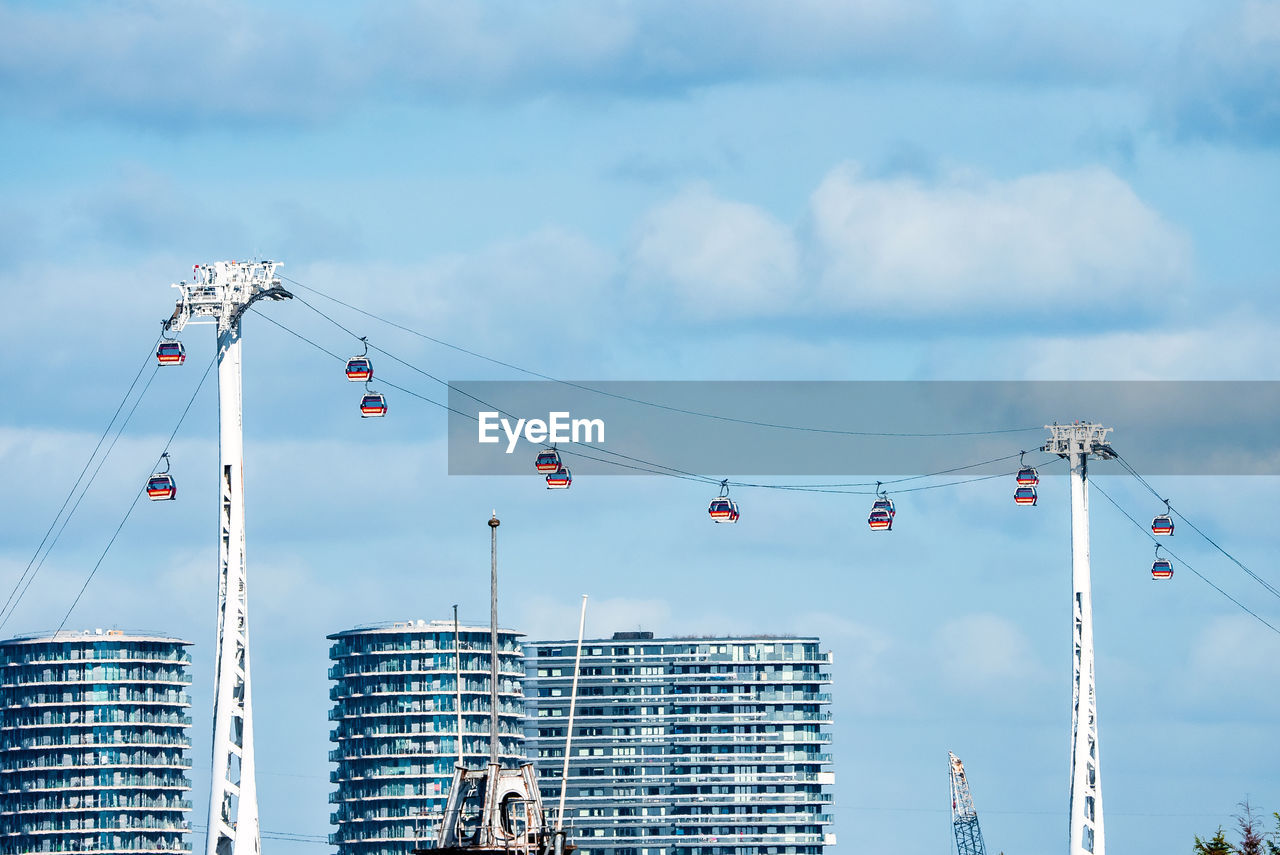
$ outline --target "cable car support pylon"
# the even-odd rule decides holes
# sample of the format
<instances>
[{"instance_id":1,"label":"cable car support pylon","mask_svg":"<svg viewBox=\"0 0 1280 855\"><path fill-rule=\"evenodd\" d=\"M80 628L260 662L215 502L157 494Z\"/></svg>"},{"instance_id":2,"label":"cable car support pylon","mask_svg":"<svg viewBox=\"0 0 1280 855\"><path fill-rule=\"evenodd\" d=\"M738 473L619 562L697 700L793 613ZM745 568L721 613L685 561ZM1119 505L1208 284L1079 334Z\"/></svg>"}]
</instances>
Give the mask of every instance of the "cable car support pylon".
<instances>
[{"instance_id":1,"label":"cable car support pylon","mask_svg":"<svg viewBox=\"0 0 1280 855\"><path fill-rule=\"evenodd\" d=\"M1105 438L1113 430L1094 423L1077 422L1072 424L1045 426L1052 433L1042 450L1068 459L1071 483L1071 519L1073 610L1073 690L1069 816L1069 855L1106 855L1100 776L1092 619L1088 502L1088 458L1111 459L1117 456Z\"/></svg>"},{"instance_id":2,"label":"cable car support pylon","mask_svg":"<svg viewBox=\"0 0 1280 855\"><path fill-rule=\"evenodd\" d=\"M179 333L188 323L216 325L219 396L219 460L220 464L219 545L220 568L215 681L213 751L206 855L259 855L260 837L253 740L245 549L245 507L244 500L241 371L241 317L259 299L281 300L291 297L275 274L278 263L270 261L246 262L224 261L194 267L193 282L176 283L181 298L165 326L166 332Z\"/></svg>"}]
</instances>

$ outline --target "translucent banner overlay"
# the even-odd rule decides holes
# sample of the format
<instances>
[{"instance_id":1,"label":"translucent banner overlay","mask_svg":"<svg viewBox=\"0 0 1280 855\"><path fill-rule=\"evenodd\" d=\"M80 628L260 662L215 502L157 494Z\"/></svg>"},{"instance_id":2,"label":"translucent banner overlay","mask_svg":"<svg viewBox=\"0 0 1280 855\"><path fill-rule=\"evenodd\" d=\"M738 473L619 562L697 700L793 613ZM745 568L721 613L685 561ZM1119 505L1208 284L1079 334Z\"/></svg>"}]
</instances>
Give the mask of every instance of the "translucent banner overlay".
<instances>
[{"instance_id":1,"label":"translucent banner overlay","mask_svg":"<svg viewBox=\"0 0 1280 855\"><path fill-rule=\"evenodd\" d=\"M957 475L991 475L1016 470L1019 452L1026 451L1028 465L1052 459L1039 451L1053 422L1093 421L1114 429L1107 439L1126 462L1143 475L1280 475L1280 382L1238 381L993 382L753 381L620 381L616 382L462 381L450 384L448 429L449 475L530 475L538 452L554 444L574 475L688 474L715 478L735 476L911 476L964 467ZM1098 462L1094 474L1122 471L1118 462ZM1057 465L1044 474L1066 471Z\"/></svg>"}]
</instances>

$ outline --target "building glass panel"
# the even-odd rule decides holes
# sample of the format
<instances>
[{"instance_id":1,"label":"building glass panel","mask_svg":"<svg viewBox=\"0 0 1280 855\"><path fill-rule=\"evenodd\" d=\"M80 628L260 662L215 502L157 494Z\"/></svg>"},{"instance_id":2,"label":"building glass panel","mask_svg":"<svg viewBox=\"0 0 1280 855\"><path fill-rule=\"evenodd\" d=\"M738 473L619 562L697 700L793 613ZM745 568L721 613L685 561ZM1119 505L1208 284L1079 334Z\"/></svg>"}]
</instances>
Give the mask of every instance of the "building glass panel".
<instances>
[{"instance_id":1,"label":"building glass panel","mask_svg":"<svg viewBox=\"0 0 1280 855\"><path fill-rule=\"evenodd\" d=\"M16 638L0 642L0 855L43 852L139 853L189 851L189 750L188 643L174 638L98 630Z\"/></svg>"},{"instance_id":2,"label":"building glass panel","mask_svg":"<svg viewBox=\"0 0 1280 855\"><path fill-rule=\"evenodd\" d=\"M830 656L814 637L654 638L651 633L635 632L584 641L567 787L566 820L581 855L818 855L835 840L828 830L831 820ZM545 802L553 806L559 798L576 640L526 643L526 746L537 765Z\"/></svg>"},{"instance_id":3,"label":"building glass panel","mask_svg":"<svg viewBox=\"0 0 1280 855\"><path fill-rule=\"evenodd\" d=\"M404 855L434 839L435 828L444 807L458 754L458 702L461 698L464 762L472 767L488 763L490 720L490 628L461 625L456 642L452 621L418 621L355 629L330 635L332 722L331 741L337 746L329 755L334 764L331 822L336 828L329 841L338 847L338 855ZM523 711L521 650L518 632L499 631L500 754L505 764L517 765L524 754L521 718ZM455 668L461 669L460 694Z\"/></svg>"}]
</instances>

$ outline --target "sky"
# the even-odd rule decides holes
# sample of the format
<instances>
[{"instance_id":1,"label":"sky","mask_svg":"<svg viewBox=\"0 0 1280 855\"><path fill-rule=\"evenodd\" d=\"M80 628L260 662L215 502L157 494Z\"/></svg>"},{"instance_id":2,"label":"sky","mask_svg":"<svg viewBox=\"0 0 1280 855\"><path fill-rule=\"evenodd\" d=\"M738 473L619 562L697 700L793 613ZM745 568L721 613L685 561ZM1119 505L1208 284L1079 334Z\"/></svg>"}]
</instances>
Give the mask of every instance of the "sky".
<instances>
[{"instance_id":1,"label":"sky","mask_svg":"<svg viewBox=\"0 0 1280 855\"><path fill-rule=\"evenodd\" d=\"M0 337L7 360L0 425L0 589L16 584L150 347L191 264L259 256L281 260L290 279L476 353L567 380L1275 380L1280 348L1276 199L1280 197L1280 1L1077 3L1068 8L931 0L466 3L404 2L322 9L306 3L10 3L0 5ZM501 516L501 622L533 637L571 637L580 593L590 593L589 634L641 628L669 634L791 632L818 635L833 653L837 849L937 853L950 841L946 751L965 760L989 850L1035 855L1065 848L1071 689L1069 507L1066 479L1046 474L1037 508L1014 508L1010 478L901 496L893 533L868 532L866 497L743 489L737 526L712 526L703 509L715 489L672 478L591 476L550 494L534 476L448 476L445 413L422 399L389 393L389 417L363 421L337 362L263 319L267 316L343 357L357 350L353 339L298 302L264 305L244 319L244 414L250 608L262 826L267 832L328 833L327 634L370 621L486 616L489 511ZM1179 527L1173 551L1257 618L1184 568L1162 585L1150 582L1151 541L1096 493L1092 527L1103 799L1114 852L1177 852L1230 818L1240 800L1280 811L1280 632L1280 605L1209 544ZM191 398L213 351L209 328L187 329L188 364L159 371L2 634L50 630L60 624L189 400L193 402L170 449L180 498L135 508L66 623L162 631L193 641L194 823L205 823L216 588L216 399L212 381ZM1251 570L1277 585L1274 477L1151 477L1153 486ZM295 291L355 332L444 381L528 378ZM1100 465L1096 483L1143 524L1159 503L1132 479ZM444 387L384 357L378 375L440 402ZM267 840L268 852L316 852L323 844ZM1010 436L1009 454L1040 444L1036 433ZM1046 411L1044 423L1107 415ZM1114 435L1122 455L1145 438ZM768 435L761 452L795 437Z\"/></svg>"}]
</instances>

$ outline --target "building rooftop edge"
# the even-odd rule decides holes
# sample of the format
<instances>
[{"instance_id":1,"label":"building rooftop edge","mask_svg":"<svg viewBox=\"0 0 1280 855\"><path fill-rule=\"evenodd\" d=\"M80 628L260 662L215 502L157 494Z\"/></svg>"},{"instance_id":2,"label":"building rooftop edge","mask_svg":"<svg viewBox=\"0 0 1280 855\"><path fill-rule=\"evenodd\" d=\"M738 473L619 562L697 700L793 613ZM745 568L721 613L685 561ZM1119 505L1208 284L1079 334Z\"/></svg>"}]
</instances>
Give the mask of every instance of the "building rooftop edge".
<instances>
[{"instance_id":1,"label":"building rooftop edge","mask_svg":"<svg viewBox=\"0 0 1280 855\"><path fill-rule=\"evenodd\" d=\"M17 635L0 641L0 646L46 642L96 642L100 641L121 642L145 641L150 642L169 642L189 647L193 643L170 634L142 631L110 629L95 629L93 630L62 630L55 632L40 632Z\"/></svg>"},{"instance_id":2,"label":"building rooftop edge","mask_svg":"<svg viewBox=\"0 0 1280 855\"><path fill-rule=\"evenodd\" d=\"M795 642L806 642L821 643L819 636L807 635L769 634L736 634L734 635L692 635L645 637L585 637L582 644L638 644L668 642ZM577 639L549 639L547 640L530 640L522 643L530 646L549 645L577 645Z\"/></svg>"},{"instance_id":3,"label":"building rooftop edge","mask_svg":"<svg viewBox=\"0 0 1280 855\"><path fill-rule=\"evenodd\" d=\"M348 636L382 633L388 634L417 631L426 632L441 632L452 633L454 624L452 620L412 620L377 623L359 626L327 635L326 639L335 640ZM469 632L490 632L490 627L487 623L482 625L459 622L458 631ZM498 631L503 634L524 637L524 633L508 628L500 626Z\"/></svg>"}]
</instances>

